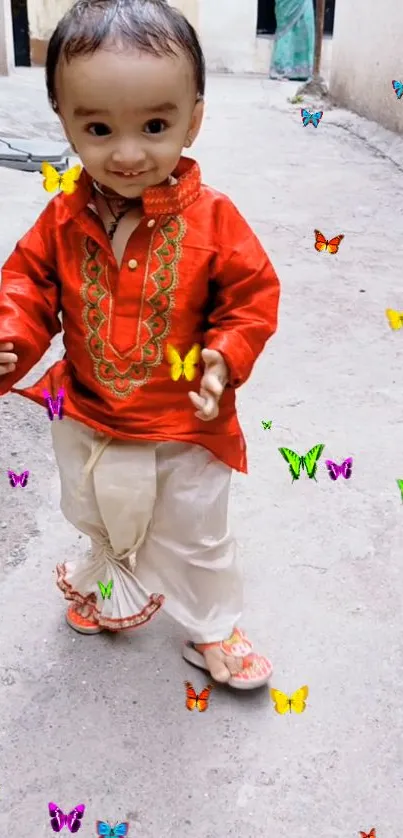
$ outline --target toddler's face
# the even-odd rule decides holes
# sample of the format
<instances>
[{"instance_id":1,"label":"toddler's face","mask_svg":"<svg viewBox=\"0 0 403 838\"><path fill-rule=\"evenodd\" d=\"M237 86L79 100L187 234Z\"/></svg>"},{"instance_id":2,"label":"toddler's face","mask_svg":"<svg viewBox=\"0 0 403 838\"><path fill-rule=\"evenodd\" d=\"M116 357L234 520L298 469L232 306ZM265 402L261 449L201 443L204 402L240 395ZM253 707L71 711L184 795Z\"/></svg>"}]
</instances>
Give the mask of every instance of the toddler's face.
<instances>
[{"instance_id":1,"label":"toddler's face","mask_svg":"<svg viewBox=\"0 0 403 838\"><path fill-rule=\"evenodd\" d=\"M74 57L69 63L62 61L57 74L57 92L60 115L68 138L90 175L104 186L120 195L130 198L139 197L145 188L162 183L173 171L179 159L189 133L195 138L199 130L203 114L203 103L195 104L196 94L190 63L184 55L159 57L145 53L100 48L94 54Z\"/></svg>"}]
</instances>

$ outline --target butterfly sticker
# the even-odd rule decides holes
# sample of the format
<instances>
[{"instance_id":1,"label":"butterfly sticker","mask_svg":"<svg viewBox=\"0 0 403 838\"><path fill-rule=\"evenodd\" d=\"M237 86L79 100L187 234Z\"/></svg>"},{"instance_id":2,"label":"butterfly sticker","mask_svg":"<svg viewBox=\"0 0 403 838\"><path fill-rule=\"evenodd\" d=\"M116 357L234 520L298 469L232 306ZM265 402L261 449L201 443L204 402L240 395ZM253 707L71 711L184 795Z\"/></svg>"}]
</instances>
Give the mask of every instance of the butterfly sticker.
<instances>
[{"instance_id":1,"label":"butterfly sticker","mask_svg":"<svg viewBox=\"0 0 403 838\"><path fill-rule=\"evenodd\" d=\"M107 583L106 587L102 582L98 581L97 583L101 593L103 601L107 598L107 599L111 599L112 590L113 586L113 581L112 579Z\"/></svg>"},{"instance_id":2,"label":"butterfly sticker","mask_svg":"<svg viewBox=\"0 0 403 838\"><path fill-rule=\"evenodd\" d=\"M198 695L195 691L190 681L185 681L186 695L186 708L192 712L196 707L201 712L205 712L208 708L209 697L214 685L208 684Z\"/></svg>"},{"instance_id":3,"label":"butterfly sticker","mask_svg":"<svg viewBox=\"0 0 403 838\"><path fill-rule=\"evenodd\" d=\"M10 484L14 488L19 485L24 489L27 484L28 478L30 473L28 470L24 471L19 475L9 469L7 472Z\"/></svg>"},{"instance_id":4,"label":"butterfly sticker","mask_svg":"<svg viewBox=\"0 0 403 838\"><path fill-rule=\"evenodd\" d=\"M348 457L340 466L330 460L326 460L325 463L327 467L330 478L335 482L341 474L345 479L349 479L352 473L353 459L352 457Z\"/></svg>"},{"instance_id":5,"label":"butterfly sticker","mask_svg":"<svg viewBox=\"0 0 403 838\"><path fill-rule=\"evenodd\" d=\"M398 99L401 99L403 95L403 83L400 81L396 80L392 80L392 85Z\"/></svg>"},{"instance_id":6,"label":"butterfly sticker","mask_svg":"<svg viewBox=\"0 0 403 838\"><path fill-rule=\"evenodd\" d=\"M337 253L341 242L344 238L344 234L341 234L329 240L326 239L320 231L315 229L314 231L316 240L314 245L315 249L319 252L327 251L333 255Z\"/></svg>"},{"instance_id":7,"label":"butterfly sticker","mask_svg":"<svg viewBox=\"0 0 403 838\"><path fill-rule=\"evenodd\" d=\"M84 815L85 808L85 804L80 804L73 809L69 814L65 815L57 804L50 802L48 806L50 818L50 824L54 832L60 832L66 825L70 832L74 833L78 832L81 827L81 821Z\"/></svg>"},{"instance_id":8,"label":"butterfly sticker","mask_svg":"<svg viewBox=\"0 0 403 838\"><path fill-rule=\"evenodd\" d=\"M46 403L48 415L50 420L53 421L54 416L57 415L59 420L63 419L64 411L63 412L64 394L64 389L60 388L58 392L55 400L53 400L50 393L46 390L43 391L43 393Z\"/></svg>"},{"instance_id":9,"label":"butterfly sticker","mask_svg":"<svg viewBox=\"0 0 403 838\"><path fill-rule=\"evenodd\" d=\"M97 835L107 838L119 838L122 836L127 836L129 827L129 822L122 822L112 827L107 823L103 821L97 821L96 823Z\"/></svg>"},{"instance_id":10,"label":"butterfly sticker","mask_svg":"<svg viewBox=\"0 0 403 838\"><path fill-rule=\"evenodd\" d=\"M178 381L180 377L185 377L188 382L193 381L196 375L196 368L200 358L200 344L194 344L193 346L185 356L183 361L178 351L170 344L167 344L166 353L169 364L171 365L170 374L173 381Z\"/></svg>"},{"instance_id":11,"label":"butterfly sticker","mask_svg":"<svg viewBox=\"0 0 403 838\"><path fill-rule=\"evenodd\" d=\"M394 330L399 330L403 325L403 311L399 312L391 309L385 309L385 313L389 322L390 328Z\"/></svg>"},{"instance_id":12,"label":"butterfly sticker","mask_svg":"<svg viewBox=\"0 0 403 838\"><path fill-rule=\"evenodd\" d=\"M309 478L316 480L317 463L324 449L324 444L320 444L313 447L305 456L301 456L287 448L279 448L278 450L289 465L289 469L294 483L294 480L299 480L301 469L305 469Z\"/></svg>"},{"instance_id":13,"label":"butterfly sticker","mask_svg":"<svg viewBox=\"0 0 403 838\"><path fill-rule=\"evenodd\" d=\"M303 686L294 692L290 697L278 690L274 689L270 689L270 694L274 704L277 713L283 715L289 712L294 712L300 714L306 709L306 699L308 696L309 690L308 686Z\"/></svg>"},{"instance_id":14,"label":"butterfly sticker","mask_svg":"<svg viewBox=\"0 0 403 838\"><path fill-rule=\"evenodd\" d=\"M316 129L323 115L323 111L312 113L305 109L300 109L303 126L305 127L311 123Z\"/></svg>"},{"instance_id":15,"label":"butterfly sticker","mask_svg":"<svg viewBox=\"0 0 403 838\"><path fill-rule=\"evenodd\" d=\"M370 832L368 833L361 831L360 830L360 834L361 838L376 838L376 832L375 828L372 828Z\"/></svg>"},{"instance_id":16,"label":"butterfly sticker","mask_svg":"<svg viewBox=\"0 0 403 838\"><path fill-rule=\"evenodd\" d=\"M77 187L77 182L80 176L82 168L79 164L71 168L61 175L53 166L46 162L42 162L41 170L44 177L43 186L47 192L53 192L59 189L66 194L70 195L74 193Z\"/></svg>"},{"instance_id":17,"label":"butterfly sticker","mask_svg":"<svg viewBox=\"0 0 403 838\"><path fill-rule=\"evenodd\" d=\"M272 421L266 421L262 420L262 425L264 430L271 429L272 423Z\"/></svg>"},{"instance_id":18,"label":"butterfly sticker","mask_svg":"<svg viewBox=\"0 0 403 838\"><path fill-rule=\"evenodd\" d=\"M401 493L402 503L403 501L403 479L397 479L396 481L399 488L401 492Z\"/></svg>"}]
</instances>

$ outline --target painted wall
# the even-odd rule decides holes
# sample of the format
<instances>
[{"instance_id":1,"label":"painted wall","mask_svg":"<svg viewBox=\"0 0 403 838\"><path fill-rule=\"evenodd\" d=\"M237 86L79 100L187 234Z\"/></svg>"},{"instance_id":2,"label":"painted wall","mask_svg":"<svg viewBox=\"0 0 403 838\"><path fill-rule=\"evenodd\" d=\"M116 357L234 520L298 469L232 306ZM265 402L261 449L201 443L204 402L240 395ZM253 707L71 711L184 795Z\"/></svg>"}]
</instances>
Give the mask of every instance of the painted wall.
<instances>
[{"instance_id":1,"label":"painted wall","mask_svg":"<svg viewBox=\"0 0 403 838\"><path fill-rule=\"evenodd\" d=\"M199 0L168 0L169 5L173 6L177 8L184 13L187 18L194 28L198 31L198 18Z\"/></svg>"},{"instance_id":2,"label":"painted wall","mask_svg":"<svg viewBox=\"0 0 403 838\"><path fill-rule=\"evenodd\" d=\"M378 122L391 130L403 133L403 99L398 101L392 89L391 79L403 79L402 43L403 23L403 3L396 0L378 0L370 3L366 0L336 0L335 18L332 51L332 60L330 80L330 93L338 103L361 115Z\"/></svg>"},{"instance_id":3,"label":"painted wall","mask_svg":"<svg viewBox=\"0 0 403 838\"><path fill-rule=\"evenodd\" d=\"M57 24L59 20L72 4L72 0L27 0L28 17L30 30L30 35L31 39L48 40Z\"/></svg>"},{"instance_id":4,"label":"painted wall","mask_svg":"<svg viewBox=\"0 0 403 838\"><path fill-rule=\"evenodd\" d=\"M199 32L206 58L208 69L213 72L227 71L232 72L252 72L256 48L257 10L257 0L199 0Z\"/></svg>"},{"instance_id":5,"label":"painted wall","mask_svg":"<svg viewBox=\"0 0 403 838\"><path fill-rule=\"evenodd\" d=\"M262 52L258 50L258 44L256 36L258 7L258 0L167 0L171 5L180 9L188 18L197 31L205 54L207 67L210 72L231 72L235 73L250 72L259 72L258 67ZM263 72L267 71L267 41L263 46Z\"/></svg>"},{"instance_id":6,"label":"painted wall","mask_svg":"<svg viewBox=\"0 0 403 838\"><path fill-rule=\"evenodd\" d=\"M8 76L14 69L14 57L13 34L11 8L10 0L0 0L0 76Z\"/></svg>"}]
</instances>

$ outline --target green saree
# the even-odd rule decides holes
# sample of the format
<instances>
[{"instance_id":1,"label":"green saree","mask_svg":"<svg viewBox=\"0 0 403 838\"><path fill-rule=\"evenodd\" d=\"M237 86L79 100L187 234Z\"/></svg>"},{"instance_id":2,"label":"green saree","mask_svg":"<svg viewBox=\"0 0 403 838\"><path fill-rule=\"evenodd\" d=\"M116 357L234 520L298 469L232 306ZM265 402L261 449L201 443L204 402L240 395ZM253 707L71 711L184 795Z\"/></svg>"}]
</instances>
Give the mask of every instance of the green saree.
<instances>
[{"instance_id":1,"label":"green saree","mask_svg":"<svg viewBox=\"0 0 403 838\"><path fill-rule=\"evenodd\" d=\"M311 77L313 68L315 33L315 24L313 4L313 0L276 0L275 4L276 28L270 71L270 77L276 79L305 80Z\"/></svg>"}]
</instances>

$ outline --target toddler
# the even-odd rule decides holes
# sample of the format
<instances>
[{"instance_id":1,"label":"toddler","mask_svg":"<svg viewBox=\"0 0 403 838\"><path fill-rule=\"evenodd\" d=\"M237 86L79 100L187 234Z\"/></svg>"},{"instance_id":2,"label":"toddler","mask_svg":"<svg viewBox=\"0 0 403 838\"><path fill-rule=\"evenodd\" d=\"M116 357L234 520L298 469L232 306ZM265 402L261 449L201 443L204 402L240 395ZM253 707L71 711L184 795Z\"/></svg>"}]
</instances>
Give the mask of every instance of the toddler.
<instances>
[{"instance_id":1,"label":"toddler","mask_svg":"<svg viewBox=\"0 0 403 838\"><path fill-rule=\"evenodd\" d=\"M57 566L57 584L68 601L67 622L76 631L90 634L141 627L162 608L186 630L183 658L236 689L252 689L268 682L273 667L268 659L256 653L238 624L242 608L242 578L228 524L228 499L232 469L247 472L246 447L236 414L235 390L246 381L267 340L276 330L280 283L258 239L228 197L202 183L198 163L181 152L196 140L204 115L205 63L198 37L184 15L163 0L78 0L59 22L49 42L46 64L47 96L83 166L72 188L55 196L4 264L0 294L0 395L16 391L45 407L44 390L55 398L64 391L64 419L55 418L50 428L61 481L61 509L68 520L92 540L89 555ZM65 353L34 386L19 390L13 387L40 359L62 327Z\"/></svg>"}]
</instances>

